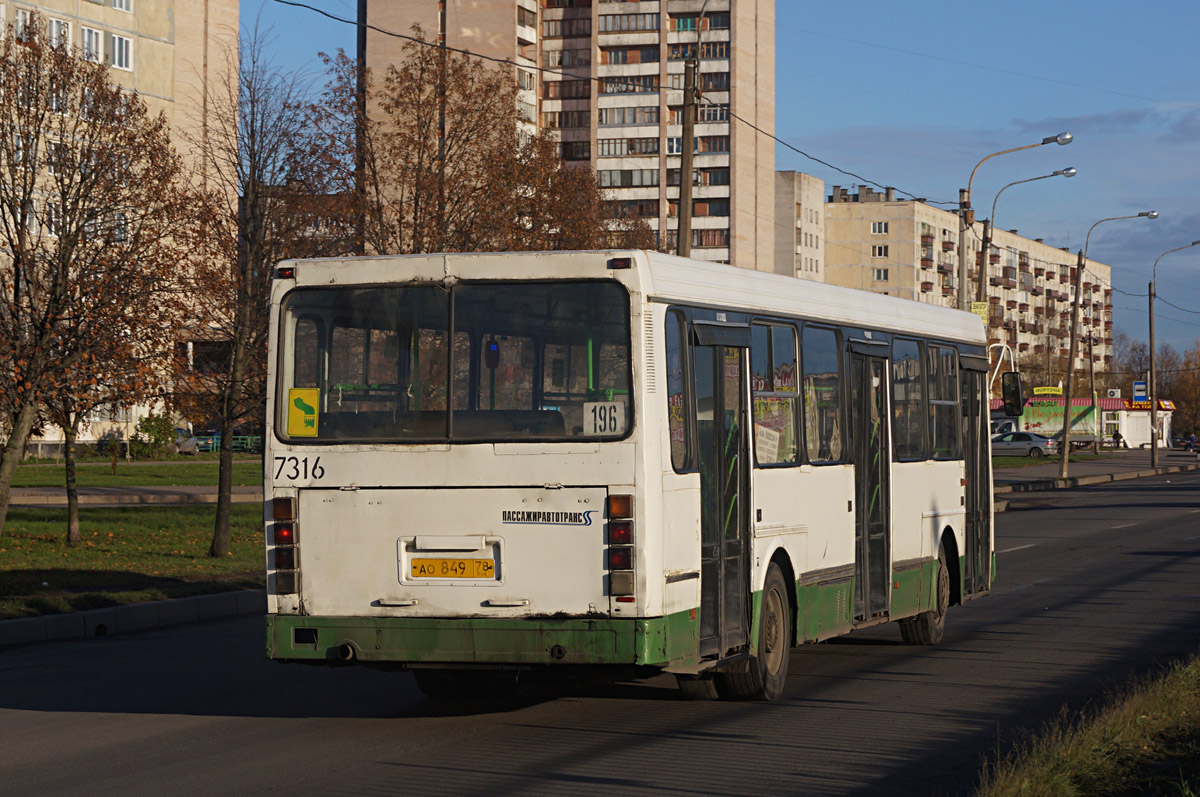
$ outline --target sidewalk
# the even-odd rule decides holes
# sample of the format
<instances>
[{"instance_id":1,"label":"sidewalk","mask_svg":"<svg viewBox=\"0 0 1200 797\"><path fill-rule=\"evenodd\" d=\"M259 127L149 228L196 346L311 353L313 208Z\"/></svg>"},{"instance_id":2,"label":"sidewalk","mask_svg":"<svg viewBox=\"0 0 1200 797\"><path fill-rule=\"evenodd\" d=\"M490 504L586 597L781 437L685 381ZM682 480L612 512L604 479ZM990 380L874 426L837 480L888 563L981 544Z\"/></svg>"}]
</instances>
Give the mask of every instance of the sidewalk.
<instances>
[{"instance_id":1,"label":"sidewalk","mask_svg":"<svg viewBox=\"0 0 1200 797\"><path fill-rule=\"evenodd\" d=\"M185 504L216 504L217 494L215 486L127 487L83 487L77 489L80 506L112 505ZM37 488L16 488L12 490L11 506L66 506L67 500L65 487L41 487ZM258 486L232 486L231 498L234 503L261 503L263 496L262 488Z\"/></svg>"},{"instance_id":2,"label":"sidewalk","mask_svg":"<svg viewBox=\"0 0 1200 797\"><path fill-rule=\"evenodd\" d=\"M73 613L0 621L0 646L114 634L243 614L262 614L266 603L265 590L246 590ZM1158 470L1151 469L1149 450L1116 451L1113 457L1097 461L1069 462L1069 479L1058 479L1060 463L1055 459L1026 467L995 469L993 476L996 513L1015 509L1009 505L1010 494L1052 490L1176 472L1200 470L1196 455L1181 451L1160 450ZM80 488L80 505L207 504L217 501L214 487L123 487L119 488ZM62 506L67 502L64 488L24 488L13 491L13 506ZM233 487L233 501L240 503L262 502L261 487Z\"/></svg>"}]
</instances>

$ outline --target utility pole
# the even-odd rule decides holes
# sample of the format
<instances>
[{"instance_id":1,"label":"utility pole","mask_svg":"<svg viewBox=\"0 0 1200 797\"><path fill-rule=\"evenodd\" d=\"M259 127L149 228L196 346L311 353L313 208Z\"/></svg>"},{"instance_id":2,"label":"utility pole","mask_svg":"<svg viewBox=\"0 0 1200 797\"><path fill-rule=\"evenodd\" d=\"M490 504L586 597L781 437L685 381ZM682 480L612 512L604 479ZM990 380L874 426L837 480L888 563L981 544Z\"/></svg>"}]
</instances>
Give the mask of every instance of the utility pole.
<instances>
[{"instance_id":1,"label":"utility pole","mask_svg":"<svg viewBox=\"0 0 1200 797\"><path fill-rule=\"evenodd\" d=\"M983 230L981 256L977 275L975 301L980 302L985 301L985 285L990 267L990 253L992 234L992 224L990 219L984 219L983 224Z\"/></svg>"},{"instance_id":2,"label":"utility pole","mask_svg":"<svg viewBox=\"0 0 1200 797\"><path fill-rule=\"evenodd\" d=\"M1148 380L1149 386L1151 433L1151 467L1158 468L1158 445L1157 402L1155 355L1154 347L1155 341L1154 309L1156 287L1156 279L1152 279L1149 285L1149 319L1150 363Z\"/></svg>"},{"instance_id":3,"label":"utility pole","mask_svg":"<svg viewBox=\"0 0 1200 797\"><path fill-rule=\"evenodd\" d=\"M968 268L968 256L969 250L967 236L968 229L974 226L974 212L971 207L970 196L970 189L960 189L959 198L958 281L958 310L969 310L969 300L967 290ZM987 255L986 250L982 255L982 261L980 265L980 273L982 276L982 269L986 267Z\"/></svg>"},{"instance_id":4,"label":"utility pole","mask_svg":"<svg viewBox=\"0 0 1200 797\"><path fill-rule=\"evenodd\" d=\"M697 94L698 51L686 60L685 67L685 79L682 130L680 182L677 240L677 254L682 257L690 256L692 237L694 129Z\"/></svg>"},{"instance_id":5,"label":"utility pole","mask_svg":"<svg viewBox=\"0 0 1200 797\"><path fill-rule=\"evenodd\" d=\"M446 127L447 81L446 0L438 0L438 32L439 62L437 91L438 99L438 136L436 228L438 237L437 246L438 251L444 251L446 247L446 222L445 218L446 206L445 185L446 163Z\"/></svg>"},{"instance_id":6,"label":"utility pole","mask_svg":"<svg viewBox=\"0 0 1200 797\"><path fill-rule=\"evenodd\" d=\"M365 141L366 107L366 67L367 31L367 0L358 0L357 9L355 114L355 189L357 208L355 215L355 237L354 246L355 254L365 255L366 219Z\"/></svg>"},{"instance_id":7,"label":"utility pole","mask_svg":"<svg viewBox=\"0 0 1200 797\"><path fill-rule=\"evenodd\" d=\"M1075 275L1071 318L1070 339L1064 399L1064 417L1060 445L1060 478L1067 479L1070 447L1069 437L1071 417L1071 405L1074 382L1074 367L1078 344L1077 332L1080 312L1081 284L1085 261L1083 251L1079 250Z\"/></svg>"}]
</instances>

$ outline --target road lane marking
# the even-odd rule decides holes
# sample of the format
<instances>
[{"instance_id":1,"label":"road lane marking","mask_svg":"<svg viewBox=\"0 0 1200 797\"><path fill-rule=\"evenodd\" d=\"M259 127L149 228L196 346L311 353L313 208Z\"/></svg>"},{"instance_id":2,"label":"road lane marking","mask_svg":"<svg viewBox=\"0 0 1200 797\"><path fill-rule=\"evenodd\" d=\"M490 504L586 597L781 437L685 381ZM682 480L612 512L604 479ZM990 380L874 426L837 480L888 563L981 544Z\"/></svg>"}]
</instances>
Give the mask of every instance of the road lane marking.
<instances>
[{"instance_id":1,"label":"road lane marking","mask_svg":"<svg viewBox=\"0 0 1200 797\"><path fill-rule=\"evenodd\" d=\"M1000 554L1012 552L1033 547L1034 547L1038 544L1026 544L1024 545L1018 546L998 551L997 553Z\"/></svg>"},{"instance_id":2,"label":"road lane marking","mask_svg":"<svg viewBox=\"0 0 1200 797\"><path fill-rule=\"evenodd\" d=\"M1137 525L1137 523L1126 523L1128 524L1123 524L1110 527L1110 529L1117 529L1124 528L1132 526Z\"/></svg>"}]
</instances>

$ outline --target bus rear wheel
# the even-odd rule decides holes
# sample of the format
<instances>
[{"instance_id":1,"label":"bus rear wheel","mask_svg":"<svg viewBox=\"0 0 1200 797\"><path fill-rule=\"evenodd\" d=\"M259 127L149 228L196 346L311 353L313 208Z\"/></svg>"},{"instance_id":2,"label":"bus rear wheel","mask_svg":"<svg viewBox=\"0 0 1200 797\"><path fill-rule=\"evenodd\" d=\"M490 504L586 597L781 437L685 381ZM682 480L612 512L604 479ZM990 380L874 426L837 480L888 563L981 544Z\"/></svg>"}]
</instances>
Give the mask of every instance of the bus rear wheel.
<instances>
[{"instance_id":1,"label":"bus rear wheel","mask_svg":"<svg viewBox=\"0 0 1200 797\"><path fill-rule=\"evenodd\" d=\"M791 611L787 584L778 565L772 562L767 571L761 602L757 651L751 656L748 672L716 673L715 678L718 691L724 699L773 701L782 695L787 677L791 645Z\"/></svg>"},{"instance_id":2,"label":"bus rear wheel","mask_svg":"<svg viewBox=\"0 0 1200 797\"><path fill-rule=\"evenodd\" d=\"M949 606L950 586L950 576L944 549L939 546L936 581L936 596L934 608L912 618L899 621L902 638L907 644L934 645L940 642L944 635L946 614Z\"/></svg>"}]
</instances>

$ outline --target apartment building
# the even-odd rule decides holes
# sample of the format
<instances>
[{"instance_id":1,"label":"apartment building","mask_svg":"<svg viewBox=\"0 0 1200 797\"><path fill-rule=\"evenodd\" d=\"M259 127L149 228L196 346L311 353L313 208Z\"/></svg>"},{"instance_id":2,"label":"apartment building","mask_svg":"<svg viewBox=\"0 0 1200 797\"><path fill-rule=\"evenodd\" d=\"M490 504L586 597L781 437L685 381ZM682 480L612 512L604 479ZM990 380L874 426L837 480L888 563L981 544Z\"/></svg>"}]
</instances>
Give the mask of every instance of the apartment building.
<instances>
[{"instance_id":1,"label":"apartment building","mask_svg":"<svg viewBox=\"0 0 1200 797\"><path fill-rule=\"evenodd\" d=\"M790 171L777 171L775 182L775 260L777 273L790 274L800 278L825 282L824 194L825 186L822 180L806 173Z\"/></svg>"},{"instance_id":2,"label":"apartment building","mask_svg":"<svg viewBox=\"0 0 1200 797\"><path fill-rule=\"evenodd\" d=\"M138 92L153 113L162 111L170 122L178 149L187 156L196 157L188 141L199 139L208 126L214 97L229 96L227 92L215 91L206 99L206 86L229 86L236 76L239 8L239 0L43 0L39 2L0 0L0 22L20 30L38 16L52 41L68 41L83 57L109 64L114 82Z\"/></svg>"},{"instance_id":3,"label":"apartment building","mask_svg":"<svg viewBox=\"0 0 1200 797\"><path fill-rule=\"evenodd\" d=\"M518 115L535 129L556 131L566 160L595 169L616 210L644 218L664 246L676 244L682 136L682 105L685 59L698 56L701 96L694 139L693 256L763 270L774 270L774 147L771 139L732 119L734 115L770 133L774 128L774 0L445 0L447 45L514 61L519 86ZM423 0L376 0L368 3L368 22L389 31L406 32L417 22L432 39L439 29L437 4ZM402 42L382 33L368 31L367 65L378 74L397 56Z\"/></svg>"},{"instance_id":4,"label":"apartment building","mask_svg":"<svg viewBox=\"0 0 1200 797\"><path fill-rule=\"evenodd\" d=\"M239 0L43 0L39 2L0 0L0 24L13 26L18 35L37 18L51 41L67 43L85 58L109 65L112 81L139 93L153 115L162 112L170 123L175 145L198 180L203 178L203 161L191 142L201 141L211 125L216 103L236 96ZM111 436L129 440L139 419L151 411L145 405L96 414L84 434L87 439ZM29 442L29 449L42 455L60 452L64 435L58 427L49 427Z\"/></svg>"},{"instance_id":5,"label":"apartment building","mask_svg":"<svg viewBox=\"0 0 1200 797\"><path fill-rule=\"evenodd\" d=\"M957 306L959 216L954 212L937 208L918 200L897 200L893 190L875 191L866 186L851 190L833 185L825 207L826 282L947 306ZM1077 254L1019 234L1017 230L996 230L982 271L990 344L1007 344L1017 359L1030 363L1067 362L1073 292ZM1110 266L1089 259L1081 283L1079 339L1076 368L1088 367L1090 357L1098 371L1109 370L1113 356L1113 299ZM968 242L969 261L967 290L973 300L981 274L982 224L976 224Z\"/></svg>"}]
</instances>

